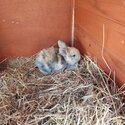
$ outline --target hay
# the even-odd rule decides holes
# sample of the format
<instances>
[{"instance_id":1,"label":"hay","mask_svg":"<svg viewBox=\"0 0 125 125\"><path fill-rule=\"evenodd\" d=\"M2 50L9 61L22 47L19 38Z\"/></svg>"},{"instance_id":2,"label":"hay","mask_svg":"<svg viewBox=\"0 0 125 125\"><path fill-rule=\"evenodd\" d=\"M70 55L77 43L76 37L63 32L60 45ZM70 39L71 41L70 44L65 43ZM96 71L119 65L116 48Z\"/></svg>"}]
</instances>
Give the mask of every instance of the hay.
<instances>
[{"instance_id":1,"label":"hay","mask_svg":"<svg viewBox=\"0 0 125 125\"><path fill-rule=\"evenodd\" d=\"M14 59L9 59L7 69L1 72L0 73L0 78L1 76L0 83L0 125L125 125L125 105L122 101L125 96L125 92L124 90L125 86L118 88L113 80L109 79L109 77L88 57L83 58L80 63L78 69L75 71L69 71L67 70L63 73L57 72L51 75L44 76L43 74L39 72L37 68L34 67L34 56L30 58L24 58L22 57Z\"/></svg>"}]
</instances>

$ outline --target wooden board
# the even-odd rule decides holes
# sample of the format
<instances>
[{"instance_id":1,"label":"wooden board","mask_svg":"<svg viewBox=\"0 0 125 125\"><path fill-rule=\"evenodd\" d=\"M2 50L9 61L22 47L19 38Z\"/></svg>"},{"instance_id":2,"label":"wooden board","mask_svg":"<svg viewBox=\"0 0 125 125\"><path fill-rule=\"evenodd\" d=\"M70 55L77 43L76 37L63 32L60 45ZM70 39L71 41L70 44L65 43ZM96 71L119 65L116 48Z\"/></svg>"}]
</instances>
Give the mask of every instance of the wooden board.
<instances>
[{"instance_id":1,"label":"wooden board","mask_svg":"<svg viewBox=\"0 0 125 125\"><path fill-rule=\"evenodd\" d=\"M61 39L67 41L67 42L71 40L71 28L72 8L72 0L61 0L63 1L57 0L53 0L55 1L49 0L0 0L0 58L4 58L10 56L18 56L31 55L37 52L41 49L45 47L47 47L54 44L58 39Z\"/></svg>"},{"instance_id":2,"label":"wooden board","mask_svg":"<svg viewBox=\"0 0 125 125\"><path fill-rule=\"evenodd\" d=\"M119 83L119 85L121 85L125 83L125 32L125 6L122 0L76 0L75 7L75 40L76 40L75 44L81 51L82 52L97 58L99 64L108 74L111 70L112 72L112 77L113 77L115 73L116 77L116 79ZM106 66L105 59L108 64L110 68L110 69ZM103 36L105 37L104 45L104 49L103 46ZM105 27L105 31L103 35L103 26ZM104 50L103 54L102 52L103 48Z\"/></svg>"}]
</instances>

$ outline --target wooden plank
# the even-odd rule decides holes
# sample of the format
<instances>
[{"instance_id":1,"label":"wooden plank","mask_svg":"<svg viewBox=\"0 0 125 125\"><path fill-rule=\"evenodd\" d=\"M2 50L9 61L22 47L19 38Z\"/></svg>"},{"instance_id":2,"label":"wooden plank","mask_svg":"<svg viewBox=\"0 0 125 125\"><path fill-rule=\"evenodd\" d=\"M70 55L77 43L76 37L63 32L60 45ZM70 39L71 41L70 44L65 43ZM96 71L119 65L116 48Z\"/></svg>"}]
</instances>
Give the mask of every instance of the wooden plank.
<instances>
[{"instance_id":1,"label":"wooden plank","mask_svg":"<svg viewBox=\"0 0 125 125\"><path fill-rule=\"evenodd\" d=\"M62 0L64 1L56 0L53 1L49 0L11 0L13 1L7 0L1 0L0 3L0 58L4 58L10 56L18 56L31 55L37 52L41 49L45 47L47 47L53 44L59 39L61 39L67 41L71 41L71 28L72 4L72 0Z\"/></svg>"},{"instance_id":2,"label":"wooden plank","mask_svg":"<svg viewBox=\"0 0 125 125\"><path fill-rule=\"evenodd\" d=\"M125 75L124 74L125 70L124 65L125 67L125 64L123 60L118 60L120 59L116 57L116 55L105 50L103 54L102 53L102 49L99 45L94 43L90 36L83 31L81 33L81 28L79 27L78 26L77 31L75 31L76 36L75 37L75 42L76 40L75 45L78 49L79 48L82 53L82 54L86 54L96 58L99 65L107 74L109 74L111 70L112 74L111 77L114 78L114 72L115 74L116 80L119 84L120 86L124 83L125 79ZM108 63L106 64L103 59L103 56L106 61ZM110 70L107 66L107 64L108 64L110 68Z\"/></svg>"},{"instance_id":3,"label":"wooden plank","mask_svg":"<svg viewBox=\"0 0 125 125\"><path fill-rule=\"evenodd\" d=\"M122 18L121 14L119 17L117 14L119 14L114 12L117 10L120 13L125 13L125 8L122 7L123 3L122 1L114 0L100 0L102 1L96 0L95 1L89 0L76 0L75 17L75 38L77 42L75 43L78 48L84 53L86 53L95 57L98 59L99 63L108 74L109 70L105 64L101 54L102 50L103 29L103 25L105 25L105 35L104 54L105 58L107 61L113 73L115 71L116 73L117 79L121 86L125 81L125 54L125 22L124 24L125 18L125 14ZM117 16L114 17L115 13Z\"/></svg>"},{"instance_id":4,"label":"wooden plank","mask_svg":"<svg viewBox=\"0 0 125 125\"><path fill-rule=\"evenodd\" d=\"M115 54L119 56L119 58L121 58L125 59L125 56L120 53L124 53L125 49L124 50L125 44L125 27L121 26L123 25L118 24L106 19L101 17L97 15L87 11L87 10L80 8L76 11L81 14L86 15L86 18L83 17L85 16L76 15L76 25L78 25L84 29L92 38L93 36L94 41L96 41L101 47L102 45L102 40L103 28L103 24L104 24L106 29L105 30L105 40L106 38L105 44L107 50L108 48L108 51L110 51Z\"/></svg>"},{"instance_id":5,"label":"wooden plank","mask_svg":"<svg viewBox=\"0 0 125 125\"><path fill-rule=\"evenodd\" d=\"M83 8L88 10L92 12L94 12L99 15L109 19L115 22L125 25L125 13L124 15L125 9L125 1L123 0L76 0L76 8L82 7Z\"/></svg>"}]
</instances>

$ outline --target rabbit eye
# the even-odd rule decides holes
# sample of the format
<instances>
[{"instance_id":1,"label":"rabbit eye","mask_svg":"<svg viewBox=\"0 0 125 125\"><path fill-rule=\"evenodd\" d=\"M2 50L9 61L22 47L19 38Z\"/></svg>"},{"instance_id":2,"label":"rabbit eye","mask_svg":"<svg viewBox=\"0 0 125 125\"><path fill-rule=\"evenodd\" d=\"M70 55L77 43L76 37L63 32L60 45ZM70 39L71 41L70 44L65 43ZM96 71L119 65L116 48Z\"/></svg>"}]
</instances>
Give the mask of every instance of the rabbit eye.
<instances>
[{"instance_id":1,"label":"rabbit eye","mask_svg":"<svg viewBox=\"0 0 125 125\"><path fill-rule=\"evenodd\" d=\"M75 55L74 53L73 57L77 56Z\"/></svg>"}]
</instances>

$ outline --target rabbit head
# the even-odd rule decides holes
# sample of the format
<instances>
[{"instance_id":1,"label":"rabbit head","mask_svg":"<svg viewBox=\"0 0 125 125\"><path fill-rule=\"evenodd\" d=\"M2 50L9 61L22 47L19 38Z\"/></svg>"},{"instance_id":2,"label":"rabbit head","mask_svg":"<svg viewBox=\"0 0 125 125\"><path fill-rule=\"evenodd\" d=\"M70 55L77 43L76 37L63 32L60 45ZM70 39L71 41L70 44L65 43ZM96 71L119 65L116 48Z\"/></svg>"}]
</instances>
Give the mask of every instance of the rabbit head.
<instances>
[{"instance_id":1,"label":"rabbit head","mask_svg":"<svg viewBox=\"0 0 125 125\"><path fill-rule=\"evenodd\" d=\"M74 47L67 47L65 43L64 42L59 40L58 43L59 48L59 52L64 58L66 62L70 65L74 65L80 61L81 57L79 50Z\"/></svg>"}]
</instances>

